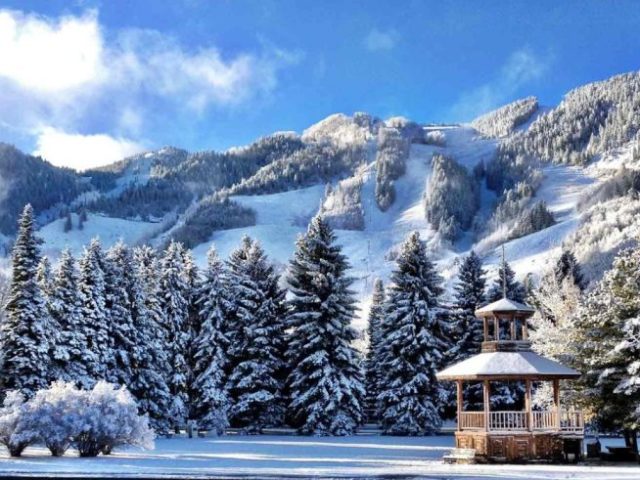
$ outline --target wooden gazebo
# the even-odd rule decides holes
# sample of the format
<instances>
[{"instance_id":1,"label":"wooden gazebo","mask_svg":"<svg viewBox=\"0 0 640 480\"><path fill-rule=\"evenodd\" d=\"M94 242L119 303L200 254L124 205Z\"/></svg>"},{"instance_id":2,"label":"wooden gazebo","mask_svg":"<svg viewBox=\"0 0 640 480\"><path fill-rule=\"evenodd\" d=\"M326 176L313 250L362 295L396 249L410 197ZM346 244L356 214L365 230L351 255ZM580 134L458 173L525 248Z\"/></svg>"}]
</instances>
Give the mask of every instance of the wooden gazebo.
<instances>
[{"instance_id":1,"label":"wooden gazebo","mask_svg":"<svg viewBox=\"0 0 640 480\"><path fill-rule=\"evenodd\" d=\"M457 385L457 418L456 447L462 449L474 449L477 457L495 461L508 461L559 458L569 443L581 449L584 430L583 417L580 411L562 408L560 404L559 383L560 379L574 379L580 376L578 372L534 353L528 340L527 320L535 311L529 306L504 298L475 311L476 315L484 324L484 340L481 353L448 367L437 374L438 380L455 381ZM524 383L524 410L491 411L491 382L518 381ZM533 410L531 400L532 382L553 382L553 408L549 410ZM483 382L483 411L464 411L464 382Z\"/></svg>"}]
</instances>

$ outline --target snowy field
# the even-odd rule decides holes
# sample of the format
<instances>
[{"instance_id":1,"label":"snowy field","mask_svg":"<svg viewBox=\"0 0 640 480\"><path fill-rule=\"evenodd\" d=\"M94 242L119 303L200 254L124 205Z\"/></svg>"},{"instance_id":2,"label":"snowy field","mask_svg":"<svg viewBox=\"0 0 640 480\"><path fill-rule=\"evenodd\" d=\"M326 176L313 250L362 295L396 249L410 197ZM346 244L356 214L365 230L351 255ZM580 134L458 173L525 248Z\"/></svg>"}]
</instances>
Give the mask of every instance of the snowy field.
<instances>
[{"instance_id":1,"label":"snowy field","mask_svg":"<svg viewBox=\"0 0 640 480\"><path fill-rule=\"evenodd\" d=\"M440 459L453 446L453 435L422 438L365 436L339 437L229 436L207 439L159 439L154 451L124 450L107 457L102 456L92 459L76 458L73 451L61 458L52 458L46 449L36 447L28 448L23 458L11 459L5 451L0 451L0 476L22 475L77 476L84 478L91 476L162 478L177 476L189 478L263 477L342 478L392 476L396 478L487 479L640 479L640 466L538 465L444 465Z\"/></svg>"}]
</instances>

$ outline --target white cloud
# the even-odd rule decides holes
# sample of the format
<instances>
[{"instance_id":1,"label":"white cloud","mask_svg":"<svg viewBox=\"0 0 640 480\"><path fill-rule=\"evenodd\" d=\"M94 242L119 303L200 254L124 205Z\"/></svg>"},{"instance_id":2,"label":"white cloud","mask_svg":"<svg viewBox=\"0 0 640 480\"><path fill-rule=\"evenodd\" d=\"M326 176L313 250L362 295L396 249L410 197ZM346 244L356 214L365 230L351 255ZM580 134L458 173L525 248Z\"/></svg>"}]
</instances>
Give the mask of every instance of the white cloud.
<instances>
[{"instance_id":1,"label":"white cloud","mask_svg":"<svg viewBox=\"0 0 640 480\"><path fill-rule=\"evenodd\" d=\"M73 168L80 171L95 167L106 165L144 150L142 145L134 141L123 138L115 138L105 134L84 135L65 132L52 127L46 127L41 129L38 135L35 155L39 155L55 165Z\"/></svg>"},{"instance_id":2,"label":"white cloud","mask_svg":"<svg viewBox=\"0 0 640 480\"><path fill-rule=\"evenodd\" d=\"M470 120L481 114L486 113L502 105L506 102L524 86L542 77L548 70L551 60L549 56L541 57L527 48L523 48L512 53L501 68L498 76L492 81L463 94L451 109L452 117L459 120Z\"/></svg>"},{"instance_id":3,"label":"white cloud","mask_svg":"<svg viewBox=\"0 0 640 480\"><path fill-rule=\"evenodd\" d=\"M156 31L135 29L108 31L100 24L97 11L92 10L80 15L67 15L53 18L0 8L0 124L5 123L23 132L38 132L37 141L41 150L41 142L70 143L71 139L105 143L110 152L128 151L132 143L119 137L140 137L162 115L169 121L194 118L193 113L201 114L210 109L226 109L253 104L253 100L270 96L278 84L278 74L281 69L298 61L300 56L262 43L257 51L227 56L213 45L187 47L174 38ZM93 133L95 131L107 134L63 137L60 132ZM40 125L50 125L58 135L41 133ZM58 147L50 147L49 152L58 152ZM64 158L56 153L51 160Z\"/></svg>"},{"instance_id":4,"label":"white cloud","mask_svg":"<svg viewBox=\"0 0 640 480\"><path fill-rule=\"evenodd\" d=\"M25 15L19 12L5 10L0 12L0 75L26 88L41 93L53 93L72 89L97 80L105 71L103 64L103 41L95 12L89 12L80 17L64 16L53 20L33 15Z\"/></svg>"},{"instance_id":5,"label":"white cloud","mask_svg":"<svg viewBox=\"0 0 640 480\"><path fill-rule=\"evenodd\" d=\"M396 45L399 39L398 33L394 29L383 31L376 29L372 29L364 39L364 44L367 49L373 52L388 51L392 50Z\"/></svg>"}]
</instances>

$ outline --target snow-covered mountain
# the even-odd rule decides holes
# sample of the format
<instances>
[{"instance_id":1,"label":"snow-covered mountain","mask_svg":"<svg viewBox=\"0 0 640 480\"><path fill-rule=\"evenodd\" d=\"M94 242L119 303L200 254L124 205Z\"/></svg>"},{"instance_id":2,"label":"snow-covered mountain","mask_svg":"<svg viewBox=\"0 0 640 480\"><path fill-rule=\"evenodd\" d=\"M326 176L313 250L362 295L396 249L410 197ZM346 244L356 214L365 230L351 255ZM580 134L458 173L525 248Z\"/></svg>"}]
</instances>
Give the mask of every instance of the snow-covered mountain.
<instances>
[{"instance_id":1,"label":"snow-covered mountain","mask_svg":"<svg viewBox=\"0 0 640 480\"><path fill-rule=\"evenodd\" d=\"M376 277L387 279L400 243L410 231L419 230L445 278L453 279L459 257L472 249L482 255L492 275L499 259L498 248L504 243L507 257L519 277L540 275L567 247L582 261L588 279L597 279L620 248L637 242L639 228L640 152L640 73L630 73L575 89L555 108L541 108L532 96L486 114L467 125L422 125L399 116L385 121L364 113L333 115L306 129L301 135L283 131L226 152L191 152L169 147L131 157L99 170L78 173L58 168L5 145L0 146L0 169L3 173L0 232L8 243L22 202L31 201L39 215L45 252L55 258L65 246L78 251L96 235L109 245L121 238L128 242L162 246L173 237L191 246L201 264L211 242L226 256L246 234L258 239L272 259L285 267L294 247L294 242L312 216L321 211L332 224L352 264L356 289L365 307ZM80 215L87 218L79 229ZM17 168L20 161L30 168Z\"/></svg>"}]
</instances>

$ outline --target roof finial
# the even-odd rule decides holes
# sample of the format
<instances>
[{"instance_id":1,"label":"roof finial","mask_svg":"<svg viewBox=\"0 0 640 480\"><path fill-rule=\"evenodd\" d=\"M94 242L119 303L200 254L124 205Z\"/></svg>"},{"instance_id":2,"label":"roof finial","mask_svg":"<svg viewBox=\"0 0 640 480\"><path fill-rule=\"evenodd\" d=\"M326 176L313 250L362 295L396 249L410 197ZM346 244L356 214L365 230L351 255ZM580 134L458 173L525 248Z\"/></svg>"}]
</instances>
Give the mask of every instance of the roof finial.
<instances>
[{"instance_id":1,"label":"roof finial","mask_svg":"<svg viewBox=\"0 0 640 480\"><path fill-rule=\"evenodd\" d=\"M507 297L506 276L506 268L505 251L504 244L502 244L502 276L503 298L506 299Z\"/></svg>"}]
</instances>

